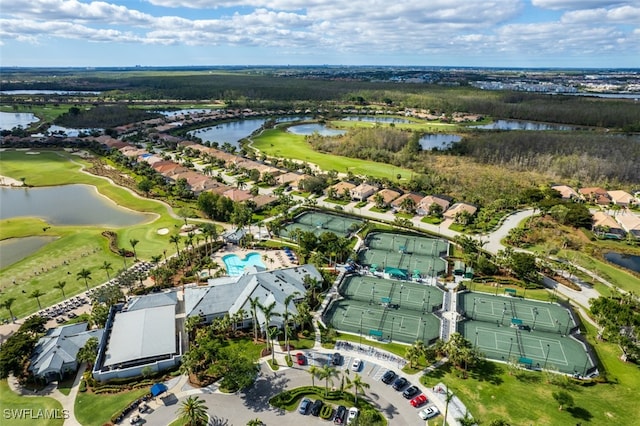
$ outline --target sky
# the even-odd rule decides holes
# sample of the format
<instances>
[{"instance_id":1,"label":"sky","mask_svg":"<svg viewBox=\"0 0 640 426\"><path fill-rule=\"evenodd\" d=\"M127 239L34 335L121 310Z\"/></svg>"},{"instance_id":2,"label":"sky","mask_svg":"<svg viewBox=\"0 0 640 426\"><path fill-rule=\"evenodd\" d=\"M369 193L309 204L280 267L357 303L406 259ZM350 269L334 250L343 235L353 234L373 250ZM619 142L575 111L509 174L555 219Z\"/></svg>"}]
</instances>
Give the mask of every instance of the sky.
<instances>
[{"instance_id":1,"label":"sky","mask_svg":"<svg viewBox=\"0 0 640 426\"><path fill-rule=\"evenodd\" d=\"M54 67L284 65L372 65L500 67L640 68L640 0L244 0L0 0L0 66Z\"/></svg>"}]
</instances>

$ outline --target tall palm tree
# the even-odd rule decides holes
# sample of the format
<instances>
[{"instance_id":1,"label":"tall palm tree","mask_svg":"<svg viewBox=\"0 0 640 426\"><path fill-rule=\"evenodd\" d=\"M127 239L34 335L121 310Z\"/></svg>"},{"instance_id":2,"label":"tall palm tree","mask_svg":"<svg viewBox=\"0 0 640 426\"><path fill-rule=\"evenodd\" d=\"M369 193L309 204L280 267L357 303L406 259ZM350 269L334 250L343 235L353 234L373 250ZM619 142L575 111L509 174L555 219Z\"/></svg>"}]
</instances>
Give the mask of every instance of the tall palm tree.
<instances>
[{"instance_id":1,"label":"tall palm tree","mask_svg":"<svg viewBox=\"0 0 640 426\"><path fill-rule=\"evenodd\" d=\"M352 381L348 379L347 389L353 387L354 391L355 399L355 405L357 405L357 399L359 393L364 394L366 389L370 389L370 385L362 380L362 378L359 374L355 374L355 376Z\"/></svg>"},{"instance_id":2,"label":"tall palm tree","mask_svg":"<svg viewBox=\"0 0 640 426\"><path fill-rule=\"evenodd\" d=\"M280 314L274 311L276 305L275 301L268 305L263 305L259 304L258 306L262 312L265 318L265 332L267 334L272 317L276 316L280 316ZM272 352L274 351L273 342L271 342L271 348ZM267 338L267 345L269 346L269 342L268 335L266 334L265 335Z\"/></svg>"},{"instance_id":3,"label":"tall palm tree","mask_svg":"<svg viewBox=\"0 0 640 426\"><path fill-rule=\"evenodd\" d=\"M180 254L179 244L181 240L181 239L180 235L176 234L170 237L169 242L175 244L178 257Z\"/></svg>"},{"instance_id":4,"label":"tall palm tree","mask_svg":"<svg viewBox=\"0 0 640 426\"><path fill-rule=\"evenodd\" d=\"M109 271L112 270L113 270L111 262L105 261L104 262L100 267L100 269L102 269L106 271L108 277L108 281L110 281L110 275Z\"/></svg>"},{"instance_id":5,"label":"tall palm tree","mask_svg":"<svg viewBox=\"0 0 640 426\"><path fill-rule=\"evenodd\" d=\"M127 255L127 251L124 248L120 248L118 251L118 253L123 259L124 268L126 271L127 267L126 259Z\"/></svg>"},{"instance_id":6,"label":"tall palm tree","mask_svg":"<svg viewBox=\"0 0 640 426\"><path fill-rule=\"evenodd\" d=\"M16 323L15 322L15 317L11 309L12 304L15 302L16 298L14 297L9 297L9 298L4 301L3 301L1 306L9 311L12 322Z\"/></svg>"},{"instance_id":7,"label":"tall palm tree","mask_svg":"<svg viewBox=\"0 0 640 426\"><path fill-rule=\"evenodd\" d=\"M63 299L66 298L64 290L65 285L66 287L66 282L64 281L58 281L57 284L54 285L54 288L60 289L63 295Z\"/></svg>"},{"instance_id":8,"label":"tall palm tree","mask_svg":"<svg viewBox=\"0 0 640 426\"><path fill-rule=\"evenodd\" d=\"M43 296L46 293L41 292L40 290L36 289L31 293L29 297L34 298L36 299L40 310L42 309L39 297Z\"/></svg>"},{"instance_id":9,"label":"tall palm tree","mask_svg":"<svg viewBox=\"0 0 640 426\"><path fill-rule=\"evenodd\" d=\"M196 426L207 425L208 417L207 413L208 407L204 405L204 401L196 396L189 396L182 404L177 413L180 417L181 420L185 421L188 426Z\"/></svg>"},{"instance_id":10,"label":"tall palm tree","mask_svg":"<svg viewBox=\"0 0 640 426\"><path fill-rule=\"evenodd\" d=\"M307 370L308 372L311 376L312 382L312 386L315 387L315 378L318 377L319 377L320 372L320 368L314 365L311 365Z\"/></svg>"},{"instance_id":11,"label":"tall palm tree","mask_svg":"<svg viewBox=\"0 0 640 426\"><path fill-rule=\"evenodd\" d=\"M130 239L129 242L132 247L134 254L134 258L137 262L138 258L137 257L136 246L139 242L140 241L134 238L135 239Z\"/></svg>"},{"instance_id":12,"label":"tall palm tree","mask_svg":"<svg viewBox=\"0 0 640 426\"><path fill-rule=\"evenodd\" d=\"M448 390L448 387L446 390L445 402L446 402L443 422L443 426L446 426L447 422L448 411L448 407L450 402L453 398L454 394Z\"/></svg>"},{"instance_id":13,"label":"tall palm tree","mask_svg":"<svg viewBox=\"0 0 640 426\"><path fill-rule=\"evenodd\" d=\"M288 322L290 318L289 305L300 293L296 291L285 298L284 303L285 308L284 309L283 318L283 322L285 337L285 346L287 350L287 354L290 359L290 352L288 335Z\"/></svg>"},{"instance_id":14,"label":"tall palm tree","mask_svg":"<svg viewBox=\"0 0 640 426\"><path fill-rule=\"evenodd\" d=\"M257 314L257 309L260 305L259 298L257 297L252 298L254 299L249 299L250 301L251 308L253 321L254 339L254 343L257 343L257 329L258 325Z\"/></svg>"},{"instance_id":15,"label":"tall palm tree","mask_svg":"<svg viewBox=\"0 0 640 426\"><path fill-rule=\"evenodd\" d=\"M84 268L76 274L77 276L77 280L84 279L85 285L87 290L89 290L88 284L88 280L91 279L91 271L85 268Z\"/></svg>"},{"instance_id":16,"label":"tall palm tree","mask_svg":"<svg viewBox=\"0 0 640 426\"><path fill-rule=\"evenodd\" d=\"M325 380L325 396L329 395L328 394L328 389L329 381L333 382L333 378L338 376L338 370L330 365L326 364L319 370L318 377L321 379Z\"/></svg>"}]
</instances>

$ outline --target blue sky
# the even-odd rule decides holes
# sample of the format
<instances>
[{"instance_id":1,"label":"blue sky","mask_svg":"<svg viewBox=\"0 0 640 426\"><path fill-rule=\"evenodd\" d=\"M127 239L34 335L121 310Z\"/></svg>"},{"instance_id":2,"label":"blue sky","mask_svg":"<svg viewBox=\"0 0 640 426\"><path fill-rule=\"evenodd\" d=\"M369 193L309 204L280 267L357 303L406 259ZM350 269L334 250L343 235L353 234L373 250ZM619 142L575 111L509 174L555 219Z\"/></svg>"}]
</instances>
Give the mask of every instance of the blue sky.
<instances>
[{"instance_id":1,"label":"blue sky","mask_svg":"<svg viewBox=\"0 0 640 426\"><path fill-rule=\"evenodd\" d=\"M314 0L0 0L0 66L74 66L89 67L112 66L265 65L404 65L451 66L640 68L640 0L617 1L609 0Z\"/></svg>"}]
</instances>

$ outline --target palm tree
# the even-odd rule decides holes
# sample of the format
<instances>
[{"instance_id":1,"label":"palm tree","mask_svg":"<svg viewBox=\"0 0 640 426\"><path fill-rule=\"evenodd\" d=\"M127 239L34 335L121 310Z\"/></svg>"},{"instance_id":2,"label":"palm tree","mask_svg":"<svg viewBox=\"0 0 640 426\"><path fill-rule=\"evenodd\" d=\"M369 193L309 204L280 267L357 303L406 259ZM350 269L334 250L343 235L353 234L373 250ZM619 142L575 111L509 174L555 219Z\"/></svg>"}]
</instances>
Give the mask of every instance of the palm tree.
<instances>
[{"instance_id":1,"label":"palm tree","mask_svg":"<svg viewBox=\"0 0 640 426\"><path fill-rule=\"evenodd\" d=\"M63 299L66 298L64 290L65 285L66 287L66 282L64 281L58 281L58 283L54 285L54 288L60 289L63 295Z\"/></svg>"},{"instance_id":2,"label":"palm tree","mask_svg":"<svg viewBox=\"0 0 640 426\"><path fill-rule=\"evenodd\" d=\"M362 377L357 373L353 379L354 380L348 380L347 389L353 387L354 391L355 399L355 405L357 405L357 401L358 393L365 394L365 389L369 389L370 385L367 383L362 381Z\"/></svg>"},{"instance_id":3,"label":"palm tree","mask_svg":"<svg viewBox=\"0 0 640 426\"><path fill-rule=\"evenodd\" d=\"M13 322L15 323L15 317L11 309L12 304L15 302L16 298L14 297L10 297L4 301L1 306L5 308L9 311L12 321Z\"/></svg>"},{"instance_id":4,"label":"palm tree","mask_svg":"<svg viewBox=\"0 0 640 426\"><path fill-rule=\"evenodd\" d=\"M307 370L310 375L311 375L312 381L312 387L315 387L315 378L318 377L319 377L320 372L320 368L314 365L311 365Z\"/></svg>"},{"instance_id":5,"label":"palm tree","mask_svg":"<svg viewBox=\"0 0 640 426\"><path fill-rule=\"evenodd\" d=\"M452 399L453 399L454 395L453 393L448 390L448 387L446 390L445 402L446 402L445 408L445 412L443 422L443 426L446 426L447 421L448 409L449 404Z\"/></svg>"},{"instance_id":6,"label":"palm tree","mask_svg":"<svg viewBox=\"0 0 640 426\"><path fill-rule=\"evenodd\" d=\"M109 271L113 269L111 263L107 261L103 261L105 262L100 266L100 269L102 269L106 271L108 277L108 281L110 281L110 275Z\"/></svg>"},{"instance_id":7,"label":"palm tree","mask_svg":"<svg viewBox=\"0 0 640 426\"><path fill-rule=\"evenodd\" d=\"M409 362L409 368L413 368L414 364L417 364L419 360L420 356L420 354L415 345L412 346L408 347L407 346L405 353L405 357Z\"/></svg>"},{"instance_id":8,"label":"palm tree","mask_svg":"<svg viewBox=\"0 0 640 426\"><path fill-rule=\"evenodd\" d=\"M473 426L480 423L480 421L474 419L471 415L467 410L465 413L464 417L461 417L456 419L460 424L462 426Z\"/></svg>"},{"instance_id":9,"label":"palm tree","mask_svg":"<svg viewBox=\"0 0 640 426\"><path fill-rule=\"evenodd\" d=\"M137 255L136 248L135 248L136 246L139 242L139 240L135 239L130 239L129 241L132 247L134 254L134 258L136 261L138 260Z\"/></svg>"},{"instance_id":10,"label":"palm tree","mask_svg":"<svg viewBox=\"0 0 640 426\"><path fill-rule=\"evenodd\" d=\"M182 404L177 413L180 419L186 422L187 425L192 426L198 426L207 424L208 418L207 412L208 408L200 398L196 396L189 396Z\"/></svg>"},{"instance_id":11,"label":"palm tree","mask_svg":"<svg viewBox=\"0 0 640 426\"><path fill-rule=\"evenodd\" d=\"M39 300L39 297L43 296L45 293L41 292L40 290L36 289L31 293L29 297L34 298L36 299L40 310L42 309L41 306L41 304Z\"/></svg>"},{"instance_id":12,"label":"palm tree","mask_svg":"<svg viewBox=\"0 0 640 426\"><path fill-rule=\"evenodd\" d=\"M87 362L89 365L94 363L98 353L98 340L96 337L92 337L87 340L85 344L78 352L76 356L78 362L82 363L83 362Z\"/></svg>"},{"instance_id":13,"label":"palm tree","mask_svg":"<svg viewBox=\"0 0 640 426\"><path fill-rule=\"evenodd\" d=\"M318 373L318 377L325 380L325 396L329 395L328 394L328 387L329 381L333 382L332 378L338 376L338 370L328 364L321 367Z\"/></svg>"},{"instance_id":14,"label":"palm tree","mask_svg":"<svg viewBox=\"0 0 640 426\"><path fill-rule=\"evenodd\" d=\"M254 419L248 421L246 425L249 426L262 426L264 423L258 418Z\"/></svg>"},{"instance_id":15,"label":"palm tree","mask_svg":"<svg viewBox=\"0 0 640 426\"><path fill-rule=\"evenodd\" d=\"M251 307L253 320L254 338L254 343L257 343L257 329L258 325L257 316L257 309L260 305L259 298L257 297L252 298L254 299L250 299L249 298Z\"/></svg>"},{"instance_id":16,"label":"palm tree","mask_svg":"<svg viewBox=\"0 0 640 426\"><path fill-rule=\"evenodd\" d=\"M179 244L181 239L179 235L175 234L170 237L169 242L175 244L177 252L178 257L180 254Z\"/></svg>"},{"instance_id":17,"label":"palm tree","mask_svg":"<svg viewBox=\"0 0 640 426\"><path fill-rule=\"evenodd\" d=\"M89 290L88 284L88 280L91 279L91 271L85 268L84 268L76 274L77 276L77 280L84 279L85 285L87 290Z\"/></svg>"},{"instance_id":18,"label":"palm tree","mask_svg":"<svg viewBox=\"0 0 640 426\"><path fill-rule=\"evenodd\" d=\"M123 259L124 268L126 271L127 267L126 259L127 255L127 251L124 248L120 248L118 251L118 253Z\"/></svg>"},{"instance_id":19,"label":"palm tree","mask_svg":"<svg viewBox=\"0 0 640 426\"><path fill-rule=\"evenodd\" d=\"M285 338L285 346L287 350L287 355L290 359L290 352L288 335L288 323L290 315L289 312L289 305L296 297L300 293L296 291L285 298L284 303L285 308L284 309L283 319Z\"/></svg>"},{"instance_id":20,"label":"palm tree","mask_svg":"<svg viewBox=\"0 0 640 426\"><path fill-rule=\"evenodd\" d=\"M276 305L275 301L270 304L265 306L260 304L258 306L262 312L264 316L265 320L265 333L267 332L271 321L272 317L281 315L278 313L274 312ZM267 334L264 335L267 337L267 346L269 346L269 340ZM274 351L273 342L271 342L271 348L272 352Z\"/></svg>"}]
</instances>

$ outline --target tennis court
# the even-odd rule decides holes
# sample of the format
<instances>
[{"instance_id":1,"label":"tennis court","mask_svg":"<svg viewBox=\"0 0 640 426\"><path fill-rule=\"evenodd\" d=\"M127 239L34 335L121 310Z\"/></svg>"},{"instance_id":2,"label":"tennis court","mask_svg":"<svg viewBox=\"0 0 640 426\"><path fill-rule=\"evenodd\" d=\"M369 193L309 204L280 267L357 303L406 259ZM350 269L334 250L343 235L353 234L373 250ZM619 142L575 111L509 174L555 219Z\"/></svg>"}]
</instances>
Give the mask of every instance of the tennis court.
<instances>
[{"instance_id":1,"label":"tennis court","mask_svg":"<svg viewBox=\"0 0 640 426\"><path fill-rule=\"evenodd\" d=\"M295 217L292 222L284 226L280 233L282 236L290 238L295 230L299 229L304 232L314 232L317 236L325 232L332 232L340 236L346 236L350 233L360 228L364 224L361 220L349 217L312 210L313 211L306 211Z\"/></svg>"},{"instance_id":2,"label":"tennis court","mask_svg":"<svg viewBox=\"0 0 640 426\"><path fill-rule=\"evenodd\" d=\"M366 265L375 270L380 268L386 272L403 279L411 277L415 278L432 277L446 273L446 263L442 258L448 254L448 242L444 240L425 237L387 232L372 232L366 237L363 250L359 251L359 264Z\"/></svg>"},{"instance_id":3,"label":"tennis court","mask_svg":"<svg viewBox=\"0 0 640 426\"><path fill-rule=\"evenodd\" d=\"M429 342L438 338L440 334L440 320L430 312L441 308L443 301L443 292L436 287L409 282L389 280L368 276L353 275L345 278L341 284L339 290L344 299L334 302L325 315L326 322L339 330L387 341L396 341L411 344L418 340Z\"/></svg>"},{"instance_id":4,"label":"tennis court","mask_svg":"<svg viewBox=\"0 0 640 426\"><path fill-rule=\"evenodd\" d=\"M569 374L580 374L585 375L596 365L590 357L584 344L568 334L575 326L571 313L563 307L556 304L501 297L483 293L466 293L459 295L458 303L459 311L464 312L467 320L458 324L458 330L488 358L503 361L515 361L530 368L545 368Z\"/></svg>"}]
</instances>

